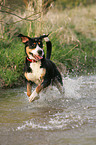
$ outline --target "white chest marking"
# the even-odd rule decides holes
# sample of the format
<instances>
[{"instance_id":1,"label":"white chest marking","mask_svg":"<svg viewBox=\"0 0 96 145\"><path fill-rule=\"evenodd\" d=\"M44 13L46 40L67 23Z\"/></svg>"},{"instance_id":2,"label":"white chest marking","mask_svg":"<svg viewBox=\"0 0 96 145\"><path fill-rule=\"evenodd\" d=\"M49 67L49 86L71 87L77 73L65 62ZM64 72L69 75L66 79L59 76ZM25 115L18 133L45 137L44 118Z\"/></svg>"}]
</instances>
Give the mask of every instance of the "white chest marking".
<instances>
[{"instance_id":1,"label":"white chest marking","mask_svg":"<svg viewBox=\"0 0 96 145\"><path fill-rule=\"evenodd\" d=\"M32 69L32 73L27 73L27 78L37 84L39 84L41 82L41 78L45 71L45 69L44 68L40 68L41 64L41 62L39 61L36 63L30 63L30 68Z\"/></svg>"}]
</instances>

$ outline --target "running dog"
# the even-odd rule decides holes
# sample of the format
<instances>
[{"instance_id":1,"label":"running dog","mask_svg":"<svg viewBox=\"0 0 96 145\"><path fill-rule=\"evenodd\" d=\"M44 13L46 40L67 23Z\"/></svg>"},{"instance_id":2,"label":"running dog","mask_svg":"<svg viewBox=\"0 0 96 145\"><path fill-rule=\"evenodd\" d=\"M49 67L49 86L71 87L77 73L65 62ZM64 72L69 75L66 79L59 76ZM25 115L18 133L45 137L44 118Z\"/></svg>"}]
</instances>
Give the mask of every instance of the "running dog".
<instances>
[{"instance_id":1,"label":"running dog","mask_svg":"<svg viewBox=\"0 0 96 145\"><path fill-rule=\"evenodd\" d=\"M25 36L21 34L19 34L18 37L20 37L22 41L25 45L25 50L26 56L24 72L25 77L27 81L27 94L29 97L29 102L31 102L35 100L39 95L39 92L43 89L47 87L52 83L52 84L56 84L57 87L62 94L62 88L63 84L61 75L56 66L50 59L51 55L52 47L51 41L49 40L48 35L45 35L45 34L39 37L31 38L27 36ZM47 50L46 57L45 59L45 54L43 48L43 38L46 42ZM37 84L37 86L35 90L31 93L32 85L33 83Z\"/></svg>"}]
</instances>

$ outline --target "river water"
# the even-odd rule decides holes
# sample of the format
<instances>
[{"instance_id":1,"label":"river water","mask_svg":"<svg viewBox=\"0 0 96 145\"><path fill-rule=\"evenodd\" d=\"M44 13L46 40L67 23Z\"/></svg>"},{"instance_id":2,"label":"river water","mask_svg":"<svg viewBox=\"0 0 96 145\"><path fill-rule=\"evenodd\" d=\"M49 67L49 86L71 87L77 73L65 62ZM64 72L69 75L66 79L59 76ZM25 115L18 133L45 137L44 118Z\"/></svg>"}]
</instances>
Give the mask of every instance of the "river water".
<instances>
[{"instance_id":1,"label":"river water","mask_svg":"<svg viewBox=\"0 0 96 145\"><path fill-rule=\"evenodd\" d=\"M0 90L0 145L96 145L96 75L92 76L83 76L71 78L69 77L65 77L64 79L64 83L65 93L62 97L56 88L51 86L46 90L45 90L41 93L40 94L40 99L35 101L31 103L28 102L28 99L26 95L26 87L17 88L13 89Z\"/></svg>"}]
</instances>

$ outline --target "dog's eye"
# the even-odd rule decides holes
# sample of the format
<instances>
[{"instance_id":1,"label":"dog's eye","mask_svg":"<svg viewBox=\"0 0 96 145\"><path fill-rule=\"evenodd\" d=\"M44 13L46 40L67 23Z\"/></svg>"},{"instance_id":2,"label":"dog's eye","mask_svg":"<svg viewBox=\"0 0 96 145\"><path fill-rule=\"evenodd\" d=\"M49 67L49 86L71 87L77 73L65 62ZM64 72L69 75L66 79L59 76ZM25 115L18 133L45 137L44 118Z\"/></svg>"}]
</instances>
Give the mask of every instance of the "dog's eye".
<instances>
[{"instance_id":1,"label":"dog's eye","mask_svg":"<svg viewBox=\"0 0 96 145\"><path fill-rule=\"evenodd\" d=\"M36 47L36 43L34 42L32 45L32 47Z\"/></svg>"},{"instance_id":2,"label":"dog's eye","mask_svg":"<svg viewBox=\"0 0 96 145\"><path fill-rule=\"evenodd\" d=\"M42 42L38 42L38 44L41 48L42 46Z\"/></svg>"}]
</instances>

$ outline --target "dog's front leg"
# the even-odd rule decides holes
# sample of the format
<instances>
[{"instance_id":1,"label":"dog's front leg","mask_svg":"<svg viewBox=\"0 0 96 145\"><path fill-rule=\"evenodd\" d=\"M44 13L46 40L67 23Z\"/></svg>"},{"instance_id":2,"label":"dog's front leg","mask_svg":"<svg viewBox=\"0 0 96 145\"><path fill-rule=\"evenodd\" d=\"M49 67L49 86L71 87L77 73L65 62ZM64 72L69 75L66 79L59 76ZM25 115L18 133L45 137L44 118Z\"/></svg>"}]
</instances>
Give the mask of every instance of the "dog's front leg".
<instances>
[{"instance_id":1,"label":"dog's front leg","mask_svg":"<svg viewBox=\"0 0 96 145\"><path fill-rule=\"evenodd\" d=\"M29 98L29 102L31 102L37 99L38 96L39 98L39 92L43 89L43 85L41 84L39 84L33 92Z\"/></svg>"},{"instance_id":2,"label":"dog's front leg","mask_svg":"<svg viewBox=\"0 0 96 145\"><path fill-rule=\"evenodd\" d=\"M32 84L31 82L27 82L27 95L29 98L31 94Z\"/></svg>"},{"instance_id":3,"label":"dog's front leg","mask_svg":"<svg viewBox=\"0 0 96 145\"><path fill-rule=\"evenodd\" d=\"M38 96L39 98L39 92L44 88L48 86L51 82L51 80L49 80L45 81L47 80L43 81L43 83L39 84L33 92L29 98L29 102L31 102L37 99Z\"/></svg>"}]
</instances>

